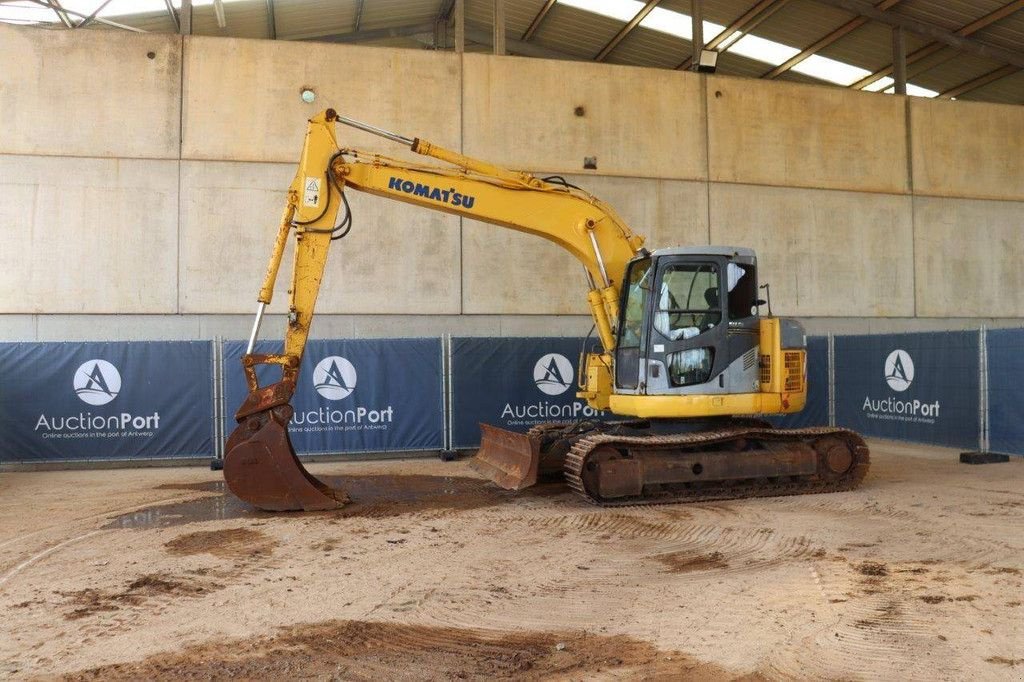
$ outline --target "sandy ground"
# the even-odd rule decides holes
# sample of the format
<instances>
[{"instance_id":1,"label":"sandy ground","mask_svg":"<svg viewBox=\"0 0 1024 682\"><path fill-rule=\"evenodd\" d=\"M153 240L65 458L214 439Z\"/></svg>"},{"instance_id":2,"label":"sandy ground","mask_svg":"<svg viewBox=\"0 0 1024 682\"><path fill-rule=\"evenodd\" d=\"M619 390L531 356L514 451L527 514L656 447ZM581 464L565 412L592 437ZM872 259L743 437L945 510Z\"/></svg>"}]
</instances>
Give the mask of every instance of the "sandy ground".
<instances>
[{"instance_id":1,"label":"sandy ground","mask_svg":"<svg viewBox=\"0 0 1024 682\"><path fill-rule=\"evenodd\" d=\"M198 468L6 473L0 482L0 677L136 678L539 679L1023 679L1024 666L1024 461L982 466L960 465L953 451L875 441L872 469L860 490L850 493L641 508L600 509L552 485L514 495L482 483L464 462L414 461L313 465L317 474L344 476L356 504L334 513L273 516L251 511L219 489L219 474Z\"/></svg>"}]
</instances>

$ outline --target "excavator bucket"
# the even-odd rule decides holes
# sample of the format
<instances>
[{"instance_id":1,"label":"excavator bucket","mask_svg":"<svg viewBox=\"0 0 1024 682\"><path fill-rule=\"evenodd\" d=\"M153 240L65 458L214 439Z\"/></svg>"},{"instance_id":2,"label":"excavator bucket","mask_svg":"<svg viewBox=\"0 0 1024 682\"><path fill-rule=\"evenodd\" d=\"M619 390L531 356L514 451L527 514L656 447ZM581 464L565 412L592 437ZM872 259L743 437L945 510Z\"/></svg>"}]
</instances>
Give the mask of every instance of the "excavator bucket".
<instances>
[{"instance_id":1,"label":"excavator bucket","mask_svg":"<svg viewBox=\"0 0 1024 682\"><path fill-rule=\"evenodd\" d=\"M476 456L470 461L473 468L504 489L519 490L533 485L537 482L540 459L540 442L526 434L514 432L481 423L481 445Z\"/></svg>"},{"instance_id":2,"label":"excavator bucket","mask_svg":"<svg viewBox=\"0 0 1024 682\"><path fill-rule=\"evenodd\" d=\"M268 511L305 511L328 510L343 506L349 499L343 491L331 488L306 471L294 452L287 430L287 425L293 412L290 405L280 405L245 416L226 442L223 470L226 484L234 495L260 509Z\"/></svg>"}]
</instances>

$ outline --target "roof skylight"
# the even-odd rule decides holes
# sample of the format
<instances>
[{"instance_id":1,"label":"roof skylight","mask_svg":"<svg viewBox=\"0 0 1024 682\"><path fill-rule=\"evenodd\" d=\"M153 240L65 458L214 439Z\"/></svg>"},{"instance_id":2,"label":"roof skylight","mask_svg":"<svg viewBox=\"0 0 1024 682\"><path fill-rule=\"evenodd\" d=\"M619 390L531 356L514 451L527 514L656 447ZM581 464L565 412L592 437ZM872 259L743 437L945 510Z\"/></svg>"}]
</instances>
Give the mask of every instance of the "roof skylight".
<instances>
[{"instance_id":1,"label":"roof skylight","mask_svg":"<svg viewBox=\"0 0 1024 682\"><path fill-rule=\"evenodd\" d=\"M872 73L859 67L819 55L812 55L792 67L793 71L824 81L847 87ZM725 49L730 52L773 66L778 66L799 53L800 49L751 34L735 33L740 37ZM691 16L656 6L641 22L640 26L688 40L692 40ZM637 0L557 0L561 4L627 22L643 7L644 3ZM723 31L725 27L705 20L703 26L705 43L709 41ZM892 93L892 78L883 78L864 89L873 92L883 91ZM937 92L907 83L908 94L926 97L936 97Z\"/></svg>"}]
</instances>

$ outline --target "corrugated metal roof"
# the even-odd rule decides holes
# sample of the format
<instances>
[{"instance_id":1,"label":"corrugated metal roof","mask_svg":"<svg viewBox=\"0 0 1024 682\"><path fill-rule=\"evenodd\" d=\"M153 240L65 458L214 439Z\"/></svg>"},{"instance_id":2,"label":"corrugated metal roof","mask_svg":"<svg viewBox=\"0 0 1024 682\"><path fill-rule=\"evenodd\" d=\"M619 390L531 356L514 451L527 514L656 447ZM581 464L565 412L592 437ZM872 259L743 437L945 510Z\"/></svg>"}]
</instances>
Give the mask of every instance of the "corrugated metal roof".
<instances>
[{"instance_id":1,"label":"corrugated metal roof","mask_svg":"<svg viewBox=\"0 0 1024 682\"><path fill-rule=\"evenodd\" d=\"M1024 105L1024 71L1020 71L1015 74L1001 79L995 82L959 97L958 99L1006 103L1011 104Z\"/></svg>"},{"instance_id":2,"label":"corrugated metal roof","mask_svg":"<svg viewBox=\"0 0 1024 682\"><path fill-rule=\"evenodd\" d=\"M345 33L355 30L355 23L357 0L274 0L275 14L275 21L278 37L282 39L297 39L334 33Z\"/></svg>"},{"instance_id":3,"label":"corrugated metal roof","mask_svg":"<svg viewBox=\"0 0 1024 682\"><path fill-rule=\"evenodd\" d=\"M430 25L447 3L439 0L274 0L277 39L294 40L341 37L356 31L357 7L363 7L356 39L369 44L419 48L432 41L431 31L403 37L386 37L373 32L377 29ZM556 2L529 42L575 59L592 60L626 23ZM801 51L855 17L852 13L812 0L780 0L769 8L770 17L743 31ZM909 82L942 93L1003 66L999 63L946 47L908 67ZM673 69L693 53L690 41L641 26L633 30L605 59L610 63ZM817 54L873 72L891 64L891 27L870 20L823 49ZM900 0L890 10L953 32L1004 6L1011 0ZM218 28L211 5L194 8L193 33L256 38L269 37L266 0L240 0L224 3L227 27ZM1020 54L1024 53L1024 8L972 34L970 39ZM1024 72L1015 72L964 94L959 98L1024 104ZM546 0L505 0L506 34L511 41L520 40ZM756 5L756 0L703 0L704 20L727 27ZM719 73L759 78L773 66L728 51L719 58ZM466 27L490 34L492 21L493 0L465 0ZM166 11L117 17L116 21L157 33L176 30ZM669 10L689 15L691 0L663 0L656 11ZM931 40L908 32L905 37L909 54L929 44ZM797 82L822 83L808 75L790 71L779 78ZM489 51L489 47L467 41L468 51Z\"/></svg>"},{"instance_id":4,"label":"corrugated metal roof","mask_svg":"<svg viewBox=\"0 0 1024 682\"><path fill-rule=\"evenodd\" d=\"M1020 11L971 35L978 40L1008 49L1019 51L1024 43L1024 11Z\"/></svg>"},{"instance_id":5,"label":"corrugated metal roof","mask_svg":"<svg viewBox=\"0 0 1024 682\"><path fill-rule=\"evenodd\" d=\"M364 4L360 26L360 30L370 30L387 27L411 25L434 21L439 13L440 0L367 0Z\"/></svg>"},{"instance_id":6,"label":"corrugated metal roof","mask_svg":"<svg viewBox=\"0 0 1024 682\"><path fill-rule=\"evenodd\" d=\"M622 27L624 22L556 3L549 13L547 18L535 34L534 42L549 48L592 59Z\"/></svg>"},{"instance_id":7,"label":"corrugated metal roof","mask_svg":"<svg viewBox=\"0 0 1024 682\"><path fill-rule=\"evenodd\" d=\"M971 22L996 10L1005 5L1007 0L902 0L895 8L900 13L922 21L954 31Z\"/></svg>"},{"instance_id":8,"label":"corrugated metal roof","mask_svg":"<svg viewBox=\"0 0 1024 682\"><path fill-rule=\"evenodd\" d=\"M643 66L653 66L673 69L692 54L692 43L674 36L640 27L631 32L607 58L607 62Z\"/></svg>"},{"instance_id":9,"label":"corrugated metal roof","mask_svg":"<svg viewBox=\"0 0 1024 682\"><path fill-rule=\"evenodd\" d=\"M545 4L546 0L518 0L506 3L505 10L506 33L511 38L520 39ZM465 4L465 11L466 21L479 25L491 26L493 11L493 0L467 0Z\"/></svg>"},{"instance_id":10,"label":"corrugated metal roof","mask_svg":"<svg viewBox=\"0 0 1024 682\"><path fill-rule=\"evenodd\" d=\"M982 75L1002 66L999 62L960 53L938 67L921 74L915 78L915 82L922 86L941 92Z\"/></svg>"}]
</instances>

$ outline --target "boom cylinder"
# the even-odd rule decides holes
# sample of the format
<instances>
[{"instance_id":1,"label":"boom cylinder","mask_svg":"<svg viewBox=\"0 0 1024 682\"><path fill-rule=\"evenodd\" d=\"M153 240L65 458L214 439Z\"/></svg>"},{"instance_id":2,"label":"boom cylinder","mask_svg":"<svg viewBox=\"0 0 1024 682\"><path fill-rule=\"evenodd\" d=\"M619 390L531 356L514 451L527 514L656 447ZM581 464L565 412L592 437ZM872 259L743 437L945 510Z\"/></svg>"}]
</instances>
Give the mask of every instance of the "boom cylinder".
<instances>
[{"instance_id":1,"label":"boom cylinder","mask_svg":"<svg viewBox=\"0 0 1024 682\"><path fill-rule=\"evenodd\" d=\"M592 290L587 293L587 298L599 337L605 350L610 352L614 347L614 337L601 293L597 290Z\"/></svg>"}]
</instances>

